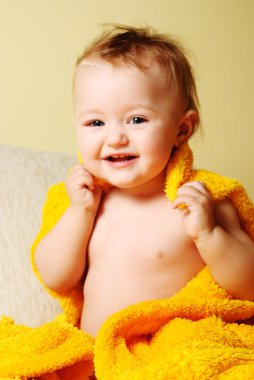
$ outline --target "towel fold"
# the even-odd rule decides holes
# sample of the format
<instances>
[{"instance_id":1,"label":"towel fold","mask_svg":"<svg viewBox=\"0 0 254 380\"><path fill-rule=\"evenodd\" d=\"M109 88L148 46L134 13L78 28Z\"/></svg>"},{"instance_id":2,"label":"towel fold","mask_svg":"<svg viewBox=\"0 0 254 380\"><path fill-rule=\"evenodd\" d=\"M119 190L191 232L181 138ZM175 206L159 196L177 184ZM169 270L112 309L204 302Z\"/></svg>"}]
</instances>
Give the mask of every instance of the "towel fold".
<instances>
[{"instance_id":1,"label":"towel fold","mask_svg":"<svg viewBox=\"0 0 254 380\"><path fill-rule=\"evenodd\" d=\"M235 300L215 283L206 267L180 291L174 296L168 299L156 301L147 301L130 307L115 314L106 321L100 330L95 343L95 366L98 379L114 379L121 380L134 379L138 380L149 379L177 379L184 380L194 379L198 380L209 379L254 379L254 327L243 323L239 323L240 320L246 320L254 315L254 302Z\"/></svg>"},{"instance_id":2,"label":"towel fold","mask_svg":"<svg viewBox=\"0 0 254 380\"><path fill-rule=\"evenodd\" d=\"M10 318L3 317L0 323L0 379L23 379L38 378L42 380L65 379L82 380L93 373L93 353L94 339L71 325L63 322L50 322L38 328L32 328L20 325L16 325ZM66 375L71 373L70 378Z\"/></svg>"}]
</instances>

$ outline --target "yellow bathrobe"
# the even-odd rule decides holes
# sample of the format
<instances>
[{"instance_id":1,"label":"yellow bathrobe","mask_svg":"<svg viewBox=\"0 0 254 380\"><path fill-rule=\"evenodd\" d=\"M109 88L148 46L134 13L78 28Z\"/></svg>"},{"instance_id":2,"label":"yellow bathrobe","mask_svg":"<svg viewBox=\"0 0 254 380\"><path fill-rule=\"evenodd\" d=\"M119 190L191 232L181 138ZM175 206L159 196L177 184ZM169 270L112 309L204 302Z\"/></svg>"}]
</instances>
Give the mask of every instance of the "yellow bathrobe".
<instances>
[{"instance_id":1,"label":"yellow bathrobe","mask_svg":"<svg viewBox=\"0 0 254 380\"><path fill-rule=\"evenodd\" d=\"M59 294L49 291L61 304L63 313L52 322L35 329L17 325L9 318L3 318L0 324L0 379L85 380L93 373L94 365L98 380L156 380L174 379L185 380L195 379L199 380L218 379L254 379L254 326L249 325L247 320L254 316L254 302L233 299L229 294L217 285L210 274L209 269L205 268L173 297L167 299L147 301L133 305L112 315L102 326L95 340L73 326L78 326L82 304L82 289L76 289L69 293ZM239 182L205 171L197 171L192 169L192 154L187 144L175 153L169 164L164 194L171 200L175 198L178 187L187 181L196 180L204 181L215 201L228 198L237 210L242 227L254 241L254 207ZM32 249L32 260L34 271L42 282L34 263L34 251L39 241L52 228L68 206L69 202L63 183L50 188L44 209L42 227Z\"/></svg>"}]
</instances>

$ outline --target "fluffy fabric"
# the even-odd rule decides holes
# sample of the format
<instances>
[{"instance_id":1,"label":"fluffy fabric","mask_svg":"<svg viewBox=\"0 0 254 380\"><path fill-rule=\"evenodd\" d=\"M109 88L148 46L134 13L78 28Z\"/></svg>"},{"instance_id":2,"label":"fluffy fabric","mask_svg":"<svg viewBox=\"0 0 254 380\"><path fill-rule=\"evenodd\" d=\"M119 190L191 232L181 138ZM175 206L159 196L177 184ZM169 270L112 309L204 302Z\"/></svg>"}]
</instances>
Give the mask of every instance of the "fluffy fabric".
<instances>
[{"instance_id":1,"label":"fluffy fabric","mask_svg":"<svg viewBox=\"0 0 254 380\"><path fill-rule=\"evenodd\" d=\"M145 302L141 304L135 305L118 313L109 318L100 330L95 342L95 366L98 379L116 379L120 380L135 379L157 379L161 380L170 379L188 380L193 379L199 380L210 379L254 379L254 327L248 325L231 322L251 317L254 312L254 306L252 302L234 300L215 284L206 268L198 274L192 281L174 297L166 300Z\"/></svg>"},{"instance_id":2,"label":"fluffy fabric","mask_svg":"<svg viewBox=\"0 0 254 380\"><path fill-rule=\"evenodd\" d=\"M8 318L3 318L0 324L0 356L1 360L0 375L0 379L4 379L9 378L14 379L23 379L40 378L41 380L62 379L85 380L89 374L93 373L93 338L84 334L79 330L66 323L56 322L45 324L41 327L37 328L32 328L14 324L12 320Z\"/></svg>"},{"instance_id":3,"label":"fluffy fabric","mask_svg":"<svg viewBox=\"0 0 254 380\"><path fill-rule=\"evenodd\" d=\"M9 320L4 319L0 325L0 354L1 360L0 377L5 378L19 378L25 379L33 376L39 379L69 379L78 380L86 378L92 373L93 361L95 365L96 377L101 380L187 379L254 379L254 327L247 324L248 319L254 316L254 302L235 300L215 283L206 267L173 297L163 300L148 301L136 304L118 312L109 318L102 326L95 341L71 325L78 325L82 303L82 288L62 295L50 292L61 304L63 312L56 320L37 329L32 329L22 326L18 326ZM232 202L236 209L243 227L254 240L254 208L241 185L236 181L204 171L196 171L192 169L192 153L186 144L174 156L169 165L165 189L166 196L173 201L178 187L185 182L196 179L204 181L215 200L227 198ZM69 201L63 184L55 186L49 190L48 199L44 208L42 228L32 248L33 269L40 279L33 260L34 249L42 237L53 227L68 205ZM17 356L22 364L21 368L17 363Z\"/></svg>"}]
</instances>

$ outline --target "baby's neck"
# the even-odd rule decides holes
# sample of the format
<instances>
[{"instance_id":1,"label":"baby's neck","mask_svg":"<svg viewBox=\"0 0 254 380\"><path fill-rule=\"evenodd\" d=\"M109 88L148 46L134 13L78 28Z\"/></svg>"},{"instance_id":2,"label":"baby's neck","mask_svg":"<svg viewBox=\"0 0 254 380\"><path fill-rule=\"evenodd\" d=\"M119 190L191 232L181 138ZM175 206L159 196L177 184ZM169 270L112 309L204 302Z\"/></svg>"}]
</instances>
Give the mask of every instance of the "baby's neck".
<instances>
[{"instance_id":1,"label":"baby's neck","mask_svg":"<svg viewBox=\"0 0 254 380\"><path fill-rule=\"evenodd\" d=\"M142 203L147 202L158 199L158 198L165 197L165 194L163 188L155 192L154 191L148 192L144 192L126 191L126 189L123 190L118 188L112 188L109 193L110 197L114 197L120 200L128 202L128 201Z\"/></svg>"},{"instance_id":2,"label":"baby's neck","mask_svg":"<svg viewBox=\"0 0 254 380\"><path fill-rule=\"evenodd\" d=\"M161 175L139 186L126 188L116 187L112 187L110 191L116 195L117 194L120 198L120 196L124 198L130 198L140 200L147 200L159 197L164 196L164 192L165 176L163 172Z\"/></svg>"}]
</instances>

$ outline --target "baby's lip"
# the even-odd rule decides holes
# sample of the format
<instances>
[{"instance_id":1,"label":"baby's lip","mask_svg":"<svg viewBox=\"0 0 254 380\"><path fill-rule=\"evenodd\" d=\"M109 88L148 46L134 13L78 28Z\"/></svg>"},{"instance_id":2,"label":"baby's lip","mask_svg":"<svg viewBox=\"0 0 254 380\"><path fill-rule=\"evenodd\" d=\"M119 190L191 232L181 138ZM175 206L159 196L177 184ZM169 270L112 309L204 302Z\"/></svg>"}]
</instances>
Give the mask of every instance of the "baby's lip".
<instances>
[{"instance_id":1,"label":"baby's lip","mask_svg":"<svg viewBox=\"0 0 254 380\"><path fill-rule=\"evenodd\" d=\"M110 161L110 162L114 162L129 161L138 157L136 154L130 153L112 153L114 154L109 154L103 157L103 160Z\"/></svg>"}]
</instances>

